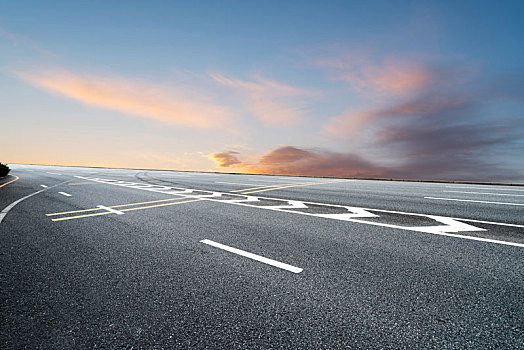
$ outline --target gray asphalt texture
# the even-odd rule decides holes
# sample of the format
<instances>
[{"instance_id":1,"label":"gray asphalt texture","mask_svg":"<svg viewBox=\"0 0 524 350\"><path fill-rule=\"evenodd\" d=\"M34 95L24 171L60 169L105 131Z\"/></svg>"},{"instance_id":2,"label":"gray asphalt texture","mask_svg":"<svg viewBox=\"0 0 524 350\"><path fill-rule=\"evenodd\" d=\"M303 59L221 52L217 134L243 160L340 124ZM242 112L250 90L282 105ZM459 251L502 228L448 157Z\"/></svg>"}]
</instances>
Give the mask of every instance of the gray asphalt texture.
<instances>
[{"instance_id":1,"label":"gray asphalt texture","mask_svg":"<svg viewBox=\"0 0 524 350\"><path fill-rule=\"evenodd\" d=\"M0 189L0 211L19 198L43 189L40 185L55 186L16 205L0 223L0 349L15 349L347 349L524 349L524 248L353 222L342 221L205 200L188 203L55 222L46 214L174 198L172 195L78 179L75 175L224 193L258 186L335 181L330 179L113 169L12 165L12 173L21 179ZM514 187L359 180L285 188L251 194L256 196L524 225L524 206L424 199L428 196L510 203L524 203L524 187ZM487 231L459 233L509 242L524 243L524 228L470 223ZM304 269L297 274L200 243L204 238ZM420 227L411 216L385 215L376 220ZM443 192L451 190L494 194ZM321 205L307 210L328 210Z\"/></svg>"}]
</instances>

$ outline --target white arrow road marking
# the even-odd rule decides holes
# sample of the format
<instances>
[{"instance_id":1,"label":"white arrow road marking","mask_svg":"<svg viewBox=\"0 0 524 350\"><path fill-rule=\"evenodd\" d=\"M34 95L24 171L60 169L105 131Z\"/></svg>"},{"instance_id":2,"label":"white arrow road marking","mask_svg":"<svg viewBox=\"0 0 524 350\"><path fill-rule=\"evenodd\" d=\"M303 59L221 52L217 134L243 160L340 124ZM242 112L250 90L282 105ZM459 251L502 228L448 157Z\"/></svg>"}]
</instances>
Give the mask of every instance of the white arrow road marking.
<instances>
[{"instance_id":1,"label":"white arrow road marking","mask_svg":"<svg viewBox=\"0 0 524 350\"><path fill-rule=\"evenodd\" d=\"M257 206L257 207L269 209L306 209L308 208L307 205L300 201L285 201L289 204L284 205L270 206Z\"/></svg>"},{"instance_id":2,"label":"white arrow road marking","mask_svg":"<svg viewBox=\"0 0 524 350\"><path fill-rule=\"evenodd\" d=\"M344 207L347 208L351 213L328 214L316 214L316 216L333 219L342 220L348 220L356 218L376 217L380 217L378 215L374 214L371 213L362 208L352 207Z\"/></svg>"},{"instance_id":3,"label":"white arrow road marking","mask_svg":"<svg viewBox=\"0 0 524 350\"><path fill-rule=\"evenodd\" d=\"M161 191L161 192L170 194L179 195L184 195L193 193L194 190L190 189L173 189L175 190L165 191Z\"/></svg>"},{"instance_id":4,"label":"white arrow road marking","mask_svg":"<svg viewBox=\"0 0 524 350\"><path fill-rule=\"evenodd\" d=\"M235 203L239 203L254 202L259 201L259 198L254 196L244 195L243 196L239 195L235 195L235 196L242 197L244 198L236 199L221 200L220 202L230 203L234 204Z\"/></svg>"},{"instance_id":5,"label":"white arrow road marking","mask_svg":"<svg viewBox=\"0 0 524 350\"><path fill-rule=\"evenodd\" d=\"M376 226L407 230L472 240L487 242L520 247L524 247L524 244L512 242L496 240L472 236L452 234L458 232L486 231L487 230L468 224L461 221L476 222L494 225L512 227L520 227L524 228L524 225L513 224L497 222L479 221L470 219L454 218L424 214L385 210L368 208L352 207L329 204L288 200L279 198L248 196L242 196L245 198L220 200L221 196L231 196L230 193L213 192L212 196L190 195L194 192L199 190L176 188L172 188L168 191L145 187L134 187L135 183L115 182L115 180L109 180L76 176L78 178L126 187L133 187L138 189L193 198L198 198L205 200L277 211L352 222ZM428 218L445 225L425 226L405 226L365 220L358 220L362 218L379 217L381 212L397 214L409 216ZM332 214L326 214L297 211L291 209L308 208L307 204L335 208L343 208L348 210L348 213ZM262 206L250 204L261 200L271 200L288 203L284 205Z\"/></svg>"},{"instance_id":6,"label":"white arrow road marking","mask_svg":"<svg viewBox=\"0 0 524 350\"><path fill-rule=\"evenodd\" d=\"M446 233L466 231L487 231L484 229L480 228L464 223L454 220L453 218L437 216L427 216L437 221L446 224L442 226L411 227L422 232L433 233Z\"/></svg>"}]
</instances>

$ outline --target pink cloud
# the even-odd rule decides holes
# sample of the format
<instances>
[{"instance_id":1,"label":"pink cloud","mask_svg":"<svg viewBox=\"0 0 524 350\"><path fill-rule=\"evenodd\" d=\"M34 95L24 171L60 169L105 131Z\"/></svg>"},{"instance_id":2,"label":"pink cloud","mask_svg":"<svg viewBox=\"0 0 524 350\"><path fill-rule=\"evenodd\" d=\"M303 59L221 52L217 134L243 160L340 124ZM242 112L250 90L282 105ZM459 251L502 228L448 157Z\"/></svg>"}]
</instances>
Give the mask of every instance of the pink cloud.
<instances>
[{"instance_id":1,"label":"pink cloud","mask_svg":"<svg viewBox=\"0 0 524 350\"><path fill-rule=\"evenodd\" d=\"M449 96L443 95L431 94L413 98L412 100L383 108L371 109L367 111L343 113L330 119L323 129L330 135L339 136L354 135L356 131L360 131L374 123L380 120L386 120L403 124L407 124L449 111L461 110L467 108L470 102L465 96ZM410 118L410 122L405 122L403 118Z\"/></svg>"},{"instance_id":2,"label":"pink cloud","mask_svg":"<svg viewBox=\"0 0 524 350\"><path fill-rule=\"evenodd\" d=\"M220 74L210 74L211 78L216 82L220 84L231 88L237 91L247 100L246 107L256 118L267 124L272 126L285 127L296 125L301 119L303 100L304 96L312 96L311 92L304 89L291 86L272 80L257 75L253 81L249 81L230 78Z\"/></svg>"},{"instance_id":3,"label":"pink cloud","mask_svg":"<svg viewBox=\"0 0 524 350\"><path fill-rule=\"evenodd\" d=\"M75 73L64 70L43 71L16 73L18 77L37 87L81 102L87 105L119 112L170 124L196 128L217 128L231 130L233 122L233 115L224 108L201 97L197 99L188 96L189 94L179 90L175 90L164 85L152 84L121 77L109 77Z\"/></svg>"},{"instance_id":4,"label":"pink cloud","mask_svg":"<svg viewBox=\"0 0 524 350\"><path fill-rule=\"evenodd\" d=\"M335 80L345 81L358 91L371 91L395 95L400 95L412 92L425 87L430 84L433 78L433 72L422 65L408 61L387 59L382 61L373 61L365 56L353 55L346 55L344 56L319 60L315 63L320 66L330 69L332 78Z\"/></svg>"}]
</instances>

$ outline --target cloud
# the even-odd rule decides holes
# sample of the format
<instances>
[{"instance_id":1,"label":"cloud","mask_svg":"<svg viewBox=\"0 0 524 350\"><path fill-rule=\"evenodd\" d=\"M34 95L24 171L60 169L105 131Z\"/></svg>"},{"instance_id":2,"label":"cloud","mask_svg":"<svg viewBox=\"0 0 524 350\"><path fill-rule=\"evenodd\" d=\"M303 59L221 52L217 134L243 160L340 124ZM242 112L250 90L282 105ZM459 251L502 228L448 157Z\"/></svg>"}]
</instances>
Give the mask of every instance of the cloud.
<instances>
[{"instance_id":1,"label":"cloud","mask_svg":"<svg viewBox=\"0 0 524 350\"><path fill-rule=\"evenodd\" d=\"M428 93L428 94L415 97L411 100L381 109L373 109L366 111L344 113L330 119L324 128L329 134L336 136L343 136L353 134L366 126L367 124L383 120L396 121L401 121L407 123L411 123L416 119L428 119L436 115L444 115L448 112L450 116L454 111L465 110L470 107L471 101L466 96L440 95L437 93Z\"/></svg>"},{"instance_id":2,"label":"cloud","mask_svg":"<svg viewBox=\"0 0 524 350\"><path fill-rule=\"evenodd\" d=\"M258 162L254 164L246 163L239 160L236 151L234 156L229 152L217 153L213 155L212 159L216 162L219 167L231 167L236 171L251 173L291 175L328 176L353 177L379 177L383 175L384 170L354 154L333 152L317 149L302 149L290 146L283 146L268 152L260 157Z\"/></svg>"},{"instance_id":3,"label":"cloud","mask_svg":"<svg viewBox=\"0 0 524 350\"><path fill-rule=\"evenodd\" d=\"M400 95L412 92L425 87L433 80L433 71L422 65L408 60L391 59L377 60L373 60L363 55L347 54L341 56L321 59L316 61L316 65L323 67L328 69L333 80L343 81L348 83L352 88L358 91L370 91L395 95Z\"/></svg>"},{"instance_id":4,"label":"cloud","mask_svg":"<svg viewBox=\"0 0 524 350\"><path fill-rule=\"evenodd\" d=\"M419 90L411 92L400 101L391 102L389 106L357 112L350 112L331 118L324 128L328 135L335 138L356 140L367 145L368 149L388 155L402 166L395 170L391 175L406 176L425 179L432 177L438 179L501 180L520 178L518 165L505 165L506 169L501 168L502 161L496 158L502 154L508 157L520 157L515 150L524 136L524 129L519 119L524 111L524 75L518 72L490 77L472 77L468 68L457 65L449 67L426 68L433 71L431 84Z\"/></svg>"},{"instance_id":5,"label":"cloud","mask_svg":"<svg viewBox=\"0 0 524 350\"><path fill-rule=\"evenodd\" d=\"M44 57L57 58L58 55L42 47L38 44L31 40L27 38L9 31L0 26L0 38L3 38L11 42L15 46L19 47L28 48L39 54Z\"/></svg>"},{"instance_id":6,"label":"cloud","mask_svg":"<svg viewBox=\"0 0 524 350\"><path fill-rule=\"evenodd\" d=\"M81 102L87 105L110 110L154 120L170 124L196 128L207 128L232 129L233 115L224 108L209 101L200 95L198 100L183 91L177 90L164 85L157 85L121 77L100 76L74 73L66 70L18 72L17 76L34 86Z\"/></svg>"},{"instance_id":7,"label":"cloud","mask_svg":"<svg viewBox=\"0 0 524 350\"><path fill-rule=\"evenodd\" d=\"M224 75L215 73L209 74L213 80L221 85L229 87L240 93L247 101L247 109L257 118L268 125L280 127L287 127L295 125L300 122L303 111L302 105L304 104L303 98L307 96L311 96L312 92L258 76L255 76L254 81L249 81L230 78Z\"/></svg>"},{"instance_id":8,"label":"cloud","mask_svg":"<svg viewBox=\"0 0 524 350\"><path fill-rule=\"evenodd\" d=\"M332 177L382 178L428 180L498 181L522 180L522 174L516 171L487 162L480 162L477 157L471 157L466 153L459 153L455 154L443 153L439 156L423 157L416 157L402 164L394 166L385 166L368 161L360 155L349 152L334 152L323 149L304 149L291 146L282 146L266 153L259 157L256 163L248 163L240 160L237 152L228 152L216 153L209 158L214 160L220 168L230 168L235 171L247 173L289 175L298 175Z\"/></svg>"},{"instance_id":9,"label":"cloud","mask_svg":"<svg viewBox=\"0 0 524 350\"><path fill-rule=\"evenodd\" d=\"M221 152L212 154L207 156L210 159L216 162L218 167L222 168L226 168L243 163L235 156L240 153L233 151L227 151L225 152Z\"/></svg>"}]
</instances>

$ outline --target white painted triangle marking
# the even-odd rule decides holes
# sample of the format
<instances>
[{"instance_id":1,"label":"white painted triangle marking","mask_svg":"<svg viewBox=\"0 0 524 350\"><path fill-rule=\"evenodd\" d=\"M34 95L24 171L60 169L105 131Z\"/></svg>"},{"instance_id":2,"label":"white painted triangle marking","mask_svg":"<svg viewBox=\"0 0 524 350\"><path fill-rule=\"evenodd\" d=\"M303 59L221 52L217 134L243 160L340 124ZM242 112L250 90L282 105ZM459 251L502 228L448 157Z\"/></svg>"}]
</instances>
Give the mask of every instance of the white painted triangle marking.
<instances>
[{"instance_id":1,"label":"white painted triangle marking","mask_svg":"<svg viewBox=\"0 0 524 350\"><path fill-rule=\"evenodd\" d=\"M294 201L290 200L292 201L287 201L287 204L278 206L259 206L260 208L271 209L306 209L308 208L307 205L300 201Z\"/></svg>"},{"instance_id":2,"label":"white painted triangle marking","mask_svg":"<svg viewBox=\"0 0 524 350\"><path fill-rule=\"evenodd\" d=\"M350 213L325 214L317 214L316 216L340 220L347 220L357 218L375 217L379 217L380 216L369 212L364 209L355 207L344 207L350 211Z\"/></svg>"},{"instance_id":3,"label":"white painted triangle marking","mask_svg":"<svg viewBox=\"0 0 524 350\"><path fill-rule=\"evenodd\" d=\"M433 226L411 227L411 229L417 230L422 232L433 233L448 233L468 231L486 231L485 229L479 228L447 217L435 216L428 215L428 217L433 219L444 224L439 226Z\"/></svg>"}]
</instances>

